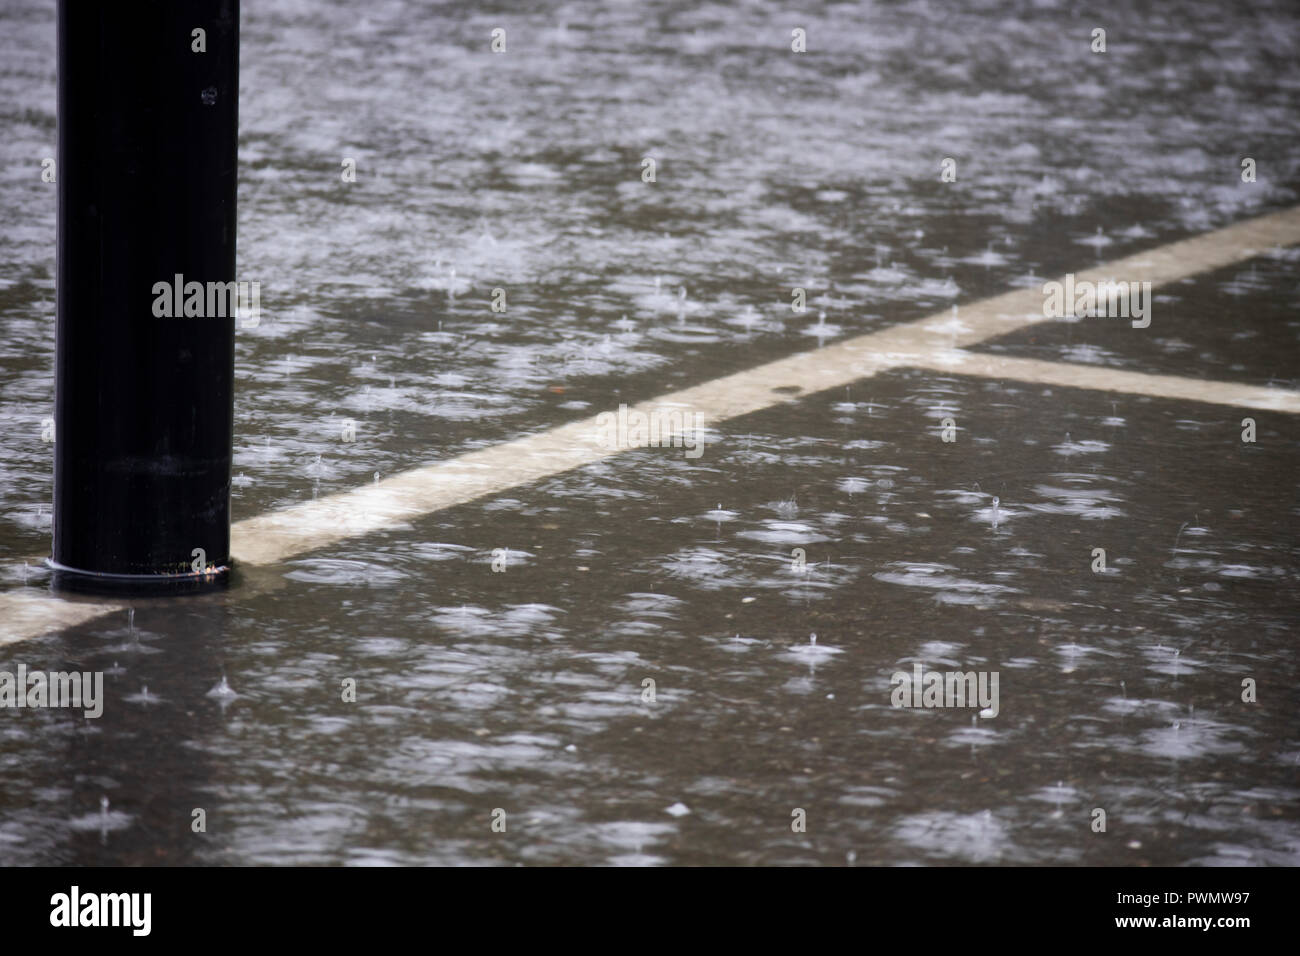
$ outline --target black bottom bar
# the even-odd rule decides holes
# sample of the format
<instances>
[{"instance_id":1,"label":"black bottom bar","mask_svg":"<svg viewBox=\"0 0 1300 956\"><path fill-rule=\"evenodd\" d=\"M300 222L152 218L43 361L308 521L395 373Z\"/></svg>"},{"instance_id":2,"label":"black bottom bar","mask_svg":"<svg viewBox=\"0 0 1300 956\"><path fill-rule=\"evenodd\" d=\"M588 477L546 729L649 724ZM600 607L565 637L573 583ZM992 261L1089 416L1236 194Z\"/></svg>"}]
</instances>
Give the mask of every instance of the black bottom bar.
<instances>
[{"instance_id":1,"label":"black bottom bar","mask_svg":"<svg viewBox=\"0 0 1300 956\"><path fill-rule=\"evenodd\" d=\"M430 879L428 870L283 868L169 869L163 872L134 868L0 869L0 896L5 902L6 936L29 942L47 931L78 946L136 942L130 926L71 928L65 918L74 885L81 901L93 894L150 893L149 936L165 946L221 938L227 947L255 939L261 948L320 946L331 953L353 941L372 948L379 925L385 933L443 933L430 920L431 898L463 928L490 927L482 935L501 945L618 938L653 927L665 933L689 934L693 943L743 950L748 939L806 947L809 934L889 945L908 953L980 953L1014 947L1080 948L1082 944L1180 952L1206 948L1222 954L1254 949L1293 927L1294 870L936 868L803 870L703 869L611 875L571 868L543 873L457 868L454 878ZM347 916L321 910L322 899L347 905ZM554 918L576 899L583 901L563 923ZM220 838L204 834L214 856L223 856ZM725 903L716 890L723 875L730 894ZM1159 898L1151 905L1132 901L1138 896ZM745 899L747 910L729 907L734 899ZM1187 923L1208 919L1209 929Z\"/></svg>"}]
</instances>

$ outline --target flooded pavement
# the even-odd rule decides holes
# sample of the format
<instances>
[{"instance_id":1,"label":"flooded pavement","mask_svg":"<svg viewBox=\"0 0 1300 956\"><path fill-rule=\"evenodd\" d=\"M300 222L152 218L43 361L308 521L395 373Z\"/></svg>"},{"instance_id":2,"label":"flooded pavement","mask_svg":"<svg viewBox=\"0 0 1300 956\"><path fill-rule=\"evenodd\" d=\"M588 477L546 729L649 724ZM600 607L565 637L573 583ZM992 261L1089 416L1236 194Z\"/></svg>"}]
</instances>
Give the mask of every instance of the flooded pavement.
<instances>
[{"instance_id":1,"label":"flooded pavement","mask_svg":"<svg viewBox=\"0 0 1300 956\"><path fill-rule=\"evenodd\" d=\"M1295 655L1299 451L1292 414L903 368L707 427L702 453L644 447L268 567L243 568L227 593L154 601L0 650L0 668L103 673L103 716L64 709L7 710L0 720L0 864L1300 864L1300 666ZM990 296L1296 204L1300 21L1284 2L1234 14L1207 2L1081 16L1069 9L994 2L957 14L936 4L818 5L798 19L776 6L539 4L501 15L400 3L331 6L279 1L243 10L239 278L262 282L264 322L238 333L234 510L238 521ZM8 590L46 587L52 456L40 422L52 413L54 186L40 181L40 158L54 155L53 11L44 3L10 2L0 13L1 160L11 175L0 212L1 573ZM1297 250L1277 248L1155 290L1149 329L1108 317L1049 322L984 341L973 352L1290 389L1298 388ZM920 671L997 673L997 699L963 707L896 706L896 680ZM790 53L791 28L807 29L809 53ZM1089 52L1093 27L1107 29L1107 53ZM1257 160L1257 182L1241 181L1242 157ZM506 53L488 50L495 27L507 30ZM791 311L794 286L807 289L807 312ZM956 182L940 181L942 159L956 159Z\"/></svg>"}]
</instances>

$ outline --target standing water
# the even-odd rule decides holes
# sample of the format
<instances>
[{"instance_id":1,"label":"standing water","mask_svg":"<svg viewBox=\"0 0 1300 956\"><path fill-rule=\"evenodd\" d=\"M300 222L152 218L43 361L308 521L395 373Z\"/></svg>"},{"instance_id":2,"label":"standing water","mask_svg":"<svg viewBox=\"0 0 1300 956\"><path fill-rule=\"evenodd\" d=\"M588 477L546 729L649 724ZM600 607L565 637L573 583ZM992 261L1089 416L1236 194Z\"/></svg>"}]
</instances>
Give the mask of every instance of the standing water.
<instances>
[{"instance_id":1,"label":"standing water","mask_svg":"<svg viewBox=\"0 0 1300 956\"><path fill-rule=\"evenodd\" d=\"M672 445L639 447L265 566L239 566L230 591L186 600L151 600L26 641L0 641L0 669L81 667L105 672L105 712L95 721L35 710L4 722L0 864L531 864L1300 863L1300 669L1294 651L1298 570L1294 419L1257 409L1258 440L1242 443L1241 408L929 368L886 370L842 393L780 380L777 404L741 418L703 407L709 438L699 459ZM1262 248L1248 266L1201 273L1160 289L1150 329L1099 317L1050 323L963 346L972 302L1285 207L1299 195L1297 9L1281 0L1239 8L1198 0L1107 13L1113 49L1100 58L1070 5L813 4L798 15L755 1L724 7L535 3L518 10L268 0L244 6L241 46L239 278L257 279L274 320L237 332L236 521L317 501L334 524L373 529L368 515L328 512L329 496L363 486L377 509L403 472L925 316L941 314L935 349L1296 389L1295 252ZM54 189L39 173L56 142L52 4L13 0L0 11L0 161L11 174L0 207L0 416L0 571L9 590L45 588L52 458L40 422L53 413ZM895 706L896 676L928 671L1000 675L1000 706ZM1091 831L1093 808L1108 807L1123 839ZM1240 180L1241 143L1260 161L1257 182ZM201 805L210 819L204 840L189 837L190 812ZM1006 493L1013 509L969 490L978 478ZM811 808L807 833L790 831L792 807ZM807 28L808 53L791 51L791 27ZM951 444L934 435L946 415L959 426ZM506 54L489 48L496 27L509 30ZM507 835L491 831L494 808L509 814ZM1270 689L1243 700L1243 678Z\"/></svg>"}]
</instances>

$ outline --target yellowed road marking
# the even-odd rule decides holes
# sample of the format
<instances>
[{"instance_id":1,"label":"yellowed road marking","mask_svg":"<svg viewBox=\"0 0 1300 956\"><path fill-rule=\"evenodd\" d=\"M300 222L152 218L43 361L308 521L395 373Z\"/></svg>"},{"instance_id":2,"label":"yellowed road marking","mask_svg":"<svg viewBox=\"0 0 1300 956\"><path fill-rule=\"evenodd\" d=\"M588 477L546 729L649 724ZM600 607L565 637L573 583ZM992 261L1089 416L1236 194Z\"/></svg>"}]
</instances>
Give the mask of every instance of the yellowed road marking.
<instances>
[{"instance_id":1,"label":"yellowed road marking","mask_svg":"<svg viewBox=\"0 0 1300 956\"><path fill-rule=\"evenodd\" d=\"M1041 287L1017 290L908 323L852 338L640 403L635 410L647 413L666 405L702 412L711 425L865 378L892 368L915 367L992 375L1090 388L1111 389L1122 383L1118 390L1205 401L1207 395L1247 397L1246 407L1295 411L1295 400L1278 391L1198 381L1049 363L974 356L963 348L1045 321ZM235 523L232 528L232 555L240 565L268 565L369 532L394 529L422 516L576 468L619 452L601 444L595 416L443 462L410 470L373 484ZM1249 259L1272 248L1300 244L1300 206L1077 272L1076 283L1114 278L1160 285ZM121 609L120 603L94 605L67 601L46 592L14 591L0 596L0 644L25 639ZM997 375L998 367L1018 372Z\"/></svg>"},{"instance_id":2,"label":"yellowed road marking","mask_svg":"<svg viewBox=\"0 0 1300 956\"><path fill-rule=\"evenodd\" d=\"M55 630L73 627L90 620L124 609L124 605L108 602L84 602L65 599L49 592L31 588L0 593L0 646L25 640Z\"/></svg>"}]
</instances>

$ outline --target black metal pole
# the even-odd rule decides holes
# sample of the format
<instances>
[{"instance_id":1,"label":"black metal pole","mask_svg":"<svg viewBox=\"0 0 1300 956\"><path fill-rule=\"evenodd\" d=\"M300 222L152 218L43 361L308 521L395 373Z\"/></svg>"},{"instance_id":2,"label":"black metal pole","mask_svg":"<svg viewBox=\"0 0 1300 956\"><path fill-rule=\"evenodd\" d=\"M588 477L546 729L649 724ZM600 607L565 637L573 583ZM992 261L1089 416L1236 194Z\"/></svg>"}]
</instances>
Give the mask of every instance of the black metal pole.
<instances>
[{"instance_id":1,"label":"black metal pole","mask_svg":"<svg viewBox=\"0 0 1300 956\"><path fill-rule=\"evenodd\" d=\"M189 291L235 280L238 63L238 0L58 0L58 194L55 461L52 565L57 586L134 589L224 581L229 562L229 506L233 427L234 320L219 294L161 295L159 283Z\"/></svg>"}]
</instances>

